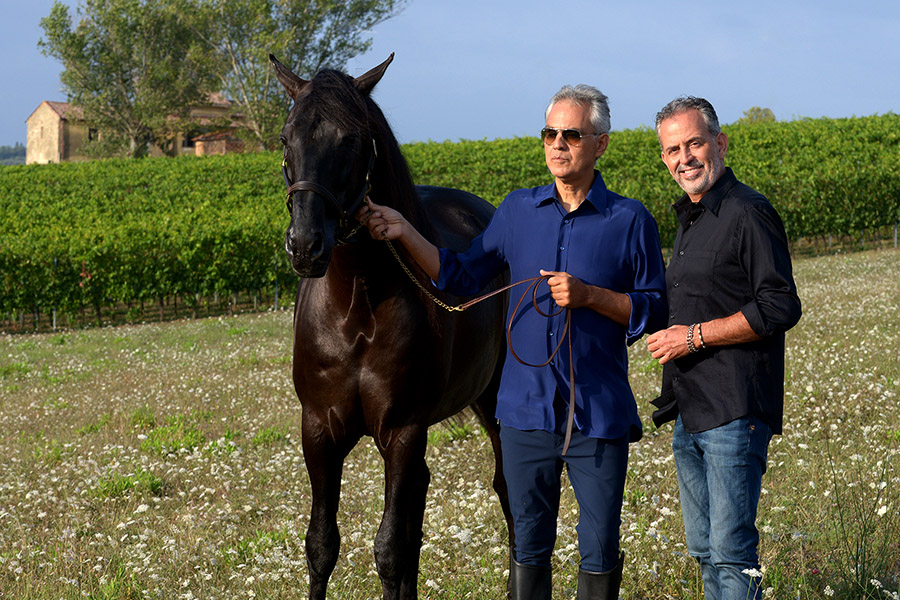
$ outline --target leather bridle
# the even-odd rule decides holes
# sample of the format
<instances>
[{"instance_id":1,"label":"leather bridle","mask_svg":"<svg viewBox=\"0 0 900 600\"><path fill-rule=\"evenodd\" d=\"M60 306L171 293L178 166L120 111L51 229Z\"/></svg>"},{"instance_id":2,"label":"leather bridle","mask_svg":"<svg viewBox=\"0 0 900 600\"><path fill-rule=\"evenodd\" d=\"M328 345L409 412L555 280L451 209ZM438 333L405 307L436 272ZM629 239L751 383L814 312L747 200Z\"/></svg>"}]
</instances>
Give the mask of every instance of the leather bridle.
<instances>
[{"instance_id":1,"label":"leather bridle","mask_svg":"<svg viewBox=\"0 0 900 600\"><path fill-rule=\"evenodd\" d=\"M362 204L371 189L371 175L377 155L377 148L374 138L371 138L372 144L372 151L369 158L364 185L356 198L346 209L331 191L317 182L309 180L304 180L293 182L289 176L286 162L287 156L287 146L283 152L282 173L287 189L286 205L289 212L293 212L293 193L300 191L310 191L324 198L336 211L339 216L339 230L335 237L336 243L341 244L345 243L362 228L362 224L357 223L348 233L344 233L348 228L348 224L356 223L353 215Z\"/></svg>"}]
</instances>

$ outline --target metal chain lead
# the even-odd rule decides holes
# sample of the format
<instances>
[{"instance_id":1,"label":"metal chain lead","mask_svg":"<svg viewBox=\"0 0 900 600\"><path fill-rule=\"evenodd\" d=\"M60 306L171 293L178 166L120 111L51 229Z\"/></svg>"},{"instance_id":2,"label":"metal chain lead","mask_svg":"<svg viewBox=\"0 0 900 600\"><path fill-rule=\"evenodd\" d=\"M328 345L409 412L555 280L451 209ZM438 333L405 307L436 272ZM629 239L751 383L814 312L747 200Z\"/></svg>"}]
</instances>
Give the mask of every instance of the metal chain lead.
<instances>
[{"instance_id":1,"label":"metal chain lead","mask_svg":"<svg viewBox=\"0 0 900 600\"><path fill-rule=\"evenodd\" d=\"M396 250L390 240L385 240L392 253L404 271L420 290L424 292L434 303L448 311L453 312L461 312L465 309L458 306L451 306L443 302L422 285L418 279L407 266L401 258Z\"/></svg>"}]
</instances>

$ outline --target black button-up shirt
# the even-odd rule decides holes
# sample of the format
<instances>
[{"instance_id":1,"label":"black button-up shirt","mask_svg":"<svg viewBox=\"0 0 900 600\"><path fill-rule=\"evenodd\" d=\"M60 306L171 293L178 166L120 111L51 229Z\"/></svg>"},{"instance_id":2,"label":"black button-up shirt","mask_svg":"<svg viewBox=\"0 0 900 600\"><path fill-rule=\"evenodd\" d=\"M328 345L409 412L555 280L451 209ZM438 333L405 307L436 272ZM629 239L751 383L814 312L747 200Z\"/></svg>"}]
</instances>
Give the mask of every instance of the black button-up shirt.
<instances>
[{"instance_id":1,"label":"black button-up shirt","mask_svg":"<svg viewBox=\"0 0 900 600\"><path fill-rule=\"evenodd\" d=\"M801 306L792 275L792 267L786 235L781 219L765 197L737 180L728 167L710 190L695 204L685 194L674 206L680 223L666 275L669 304L669 325L700 323L742 312L753 330L762 340L737 345L708 347L666 364L663 373L663 398L674 399L686 430L690 432L704 431L745 416L756 416L768 424L775 433L781 433L784 389L784 332L797 323L801 315Z\"/></svg>"}]
</instances>

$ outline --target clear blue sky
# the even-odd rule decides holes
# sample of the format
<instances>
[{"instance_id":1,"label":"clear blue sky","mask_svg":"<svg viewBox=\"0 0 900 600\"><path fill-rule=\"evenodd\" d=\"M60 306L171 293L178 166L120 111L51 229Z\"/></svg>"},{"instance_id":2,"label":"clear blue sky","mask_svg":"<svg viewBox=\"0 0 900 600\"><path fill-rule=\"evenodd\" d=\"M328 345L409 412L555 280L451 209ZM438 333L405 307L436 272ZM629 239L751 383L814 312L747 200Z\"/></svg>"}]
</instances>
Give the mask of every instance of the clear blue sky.
<instances>
[{"instance_id":1,"label":"clear blue sky","mask_svg":"<svg viewBox=\"0 0 900 600\"><path fill-rule=\"evenodd\" d=\"M651 126L656 111L677 94L703 95L715 105L722 123L734 122L751 106L771 107L779 121L805 117L845 117L900 112L900 0L760 0L752 3L721 0L603 2L599 0L411 0L402 14L374 28L372 51L350 62L347 72L357 76L395 52L395 59L374 94L401 142L502 138L537 134L543 123L543 111L548 98L564 83L594 84L610 97L613 130ZM42 100L65 100L58 79L60 64L38 52L39 20L50 12L52 0L3 0L0 40L4 59L0 65L0 146L26 141L26 119Z\"/></svg>"}]
</instances>

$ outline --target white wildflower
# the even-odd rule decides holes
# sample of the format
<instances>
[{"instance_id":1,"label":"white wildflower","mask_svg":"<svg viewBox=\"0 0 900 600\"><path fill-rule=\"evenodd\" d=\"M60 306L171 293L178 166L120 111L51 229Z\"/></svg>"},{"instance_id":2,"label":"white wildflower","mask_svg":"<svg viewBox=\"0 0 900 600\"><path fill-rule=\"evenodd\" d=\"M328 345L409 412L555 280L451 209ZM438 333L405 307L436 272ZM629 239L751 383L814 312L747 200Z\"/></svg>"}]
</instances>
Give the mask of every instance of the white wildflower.
<instances>
[{"instance_id":1,"label":"white wildflower","mask_svg":"<svg viewBox=\"0 0 900 600\"><path fill-rule=\"evenodd\" d=\"M763 574L762 573L762 572L757 569L753 568L749 569L743 569L742 573L749 576L749 577L756 578L761 578Z\"/></svg>"}]
</instances>

